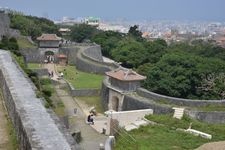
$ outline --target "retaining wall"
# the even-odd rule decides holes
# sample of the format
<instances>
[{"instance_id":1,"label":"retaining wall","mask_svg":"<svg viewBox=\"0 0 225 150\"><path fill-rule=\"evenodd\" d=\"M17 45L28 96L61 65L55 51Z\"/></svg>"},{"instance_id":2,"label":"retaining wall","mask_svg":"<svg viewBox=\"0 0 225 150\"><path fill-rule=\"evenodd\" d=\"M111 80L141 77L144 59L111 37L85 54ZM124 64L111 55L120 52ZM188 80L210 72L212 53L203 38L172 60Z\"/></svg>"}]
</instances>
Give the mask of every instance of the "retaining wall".
<instances>
[{"instance_id":1,"label":"retaining wall","mask_svg":"<svg viewBox=\"0 0 225 150\"><path fill-rule=\"evenodd\" d=\"M185 111L185 115L186 114L192 118L196 119L209 123L225 123L225 112L212 112L196 111Z\"/></svg>"},{"instance_id":2,"label":"retaining wall","mask_svg":"<svg viewBox=\"0 0 225 150\"><path fill-rule=\"evenodd\" d=\"M137 92L140 96L157 101L158 100L163 100L168 103L177 105L182 106L193 106L197 107L211 105L209 104L218 105L224 105L225 107L225 100L198 100L186 99L171 97L154 93L142 88L138 88L140 89L137 89Z\"/></svg>"},{"instance_id":3,"label":"retaining wall","mask_svg":"<svg viewBox=\"0 0 225 150\"><path fill-rule=\"evenodd\" d=\"M97 60L95 61L103 62L102 54L101 51L101 47L98 45L94 46L92 46L86 49L85 49L83 53L90 58Z\"/></svg>"},{"instance_id":4,"label":"retaining wall","mask_svg":"<svg viewBox=\"0 0 225 150\"><path fill-rule=\"evenodd\" d=\"M77 97L82 96L99 96L100 94L100 89L75 89L70 83L66 81L67 82L67 86L68 86L72 97L73 96L79 96Z\"/></svg>"},{"instance_id":5,"label":"retaining wall","mask_svg":"<svg viewBox=\"0 0 225 150\"><path fill-rule=\"evenodd\" d=\"M97 73L101 74L105 74L105 72L115 69L119 67L119 65L114 63L108 63L101 61L97 60L96 58L92 58L92 54L88 54L88 52L94 53L96 50L97 49L101 47L97 46L92 46L90 47L85 48L81 48L77 54L76 63L76 67L80 70L87 72ZM100 54L98 52L98 58ZM100 51L100 48L99 50L96 51Z\"/></svg>"},{"instance_id":6,"label":"retaining wall","mask_svg":"<svg viewBox=\"0 0 225 150\"><path fill-rule=\"evenodd\" d=\"M36 72L38 76L48 76L48 72L49 74L48 69L32 69L33 72L34 70L35 74Z\"/></svg>"},{"instance_id":7,"label":"retaining wall","mask_svg":"<svg viewBox=\"0 0 225 150\"><path fill-rule=\"evenodd\" d=\"M62 54L66 55L68 58L68 64L74 65L76 62L77 53L79 49L79 48L72 45L69 47L63 47L59 48L59 53Z\"/></svg>"},{"instance_id":8,"label":"retaining wall","mask_svg":"<svg viewBox=\"0 0 225 150\"><path fill-rule=\"evenodd\" d=\"M152 109L155 115L156 114L165 114L172 113L175 111L170 107L166 106L157 104L152 101L145 99L143 99L143 98L130 95L125 95L123 103L123 109L124 111L131 110L148 109Z\"/></svg>"},{"instance_id":9,"label":"retaining wall","mask_svg":"<svg viewBox=\"0 0 225 150\"><path fill-rule=\"evenodd\" d=\"M111 119L116 119L118 121L119 125L119 126L123 127L135 122L135 121L140 120L146 116L144 115L148 115L153 114L153 110L151 109L141 109L143 110L138 110L126 111L114 112L116 111L110 112L108 112L108 121L109 123Z\"/></svg>"},{"instance_id":10,"label":"retaining wall","mask_svg":"<svg viewBox=\"0 0 225 150\"><path fill-rule=\"evenodd\" d=\"M36 97L35 90L34 86L30 81L25 75L23 71L17 65L12 58L9 52L0 50L0 87L2 91L7 110L14 126L20 146L20 149L25 150L35 149L50 150L65 150L76 149L77 146L75 142L63 126L58 126L59 120L54 114L49 113L44 107L41 99Z\"/></svg>"}]
</instances>

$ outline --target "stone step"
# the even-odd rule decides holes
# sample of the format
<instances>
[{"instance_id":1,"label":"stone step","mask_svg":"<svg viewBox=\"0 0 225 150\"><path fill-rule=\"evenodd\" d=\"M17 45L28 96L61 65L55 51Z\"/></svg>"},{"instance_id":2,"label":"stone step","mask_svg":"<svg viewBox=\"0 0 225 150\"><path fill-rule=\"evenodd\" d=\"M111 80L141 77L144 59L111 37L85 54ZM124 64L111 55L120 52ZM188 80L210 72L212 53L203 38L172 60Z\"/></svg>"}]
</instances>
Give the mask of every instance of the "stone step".
<instances>
[{"instance_id":1,"label":"stone step","mask_svg":"<svg viewBox=\"0 0 225 150\"><path fill-rule=\"evenodd\" d=\"M139 120L137 121L136 121L133 123L132 124L139 128L142 124L144 126L148 124L149 123L144 120Z\"/></svg>"},{"instance_id":2,"label":"stone step","mask_svg":"<svg viewBox=\"0 0 225 150\"><path fill-rule=\"evenodd\" d=\"M131 130L139 128L140 126L144 126L148 124L148 122L144 120L138 120L126 126L125 127L126 132L127 131L131 131Z\"/></svg>"},{"instance_id":3,"label":"stone step","mask_svg":"<svg viewBox=\"0 0 225 150\"><path fill-rule=\"evenodd\" d=\"M138 127L132 124L128 124L130 125L125 126L125 130L128 131L130 131L134 129L137 129Z\"/></svg>"},{"instance_id":4,"label":"stone step","mask_svg":"<svg viewBox=\"0 0 225 150\"><path fill-rule=\"evenodd\" d=\"M185 108L179 108L173 107L174 111L174 113L173 117L179 119L181 119L183 117L184 111Z\"/></svg>"}]
</instances>

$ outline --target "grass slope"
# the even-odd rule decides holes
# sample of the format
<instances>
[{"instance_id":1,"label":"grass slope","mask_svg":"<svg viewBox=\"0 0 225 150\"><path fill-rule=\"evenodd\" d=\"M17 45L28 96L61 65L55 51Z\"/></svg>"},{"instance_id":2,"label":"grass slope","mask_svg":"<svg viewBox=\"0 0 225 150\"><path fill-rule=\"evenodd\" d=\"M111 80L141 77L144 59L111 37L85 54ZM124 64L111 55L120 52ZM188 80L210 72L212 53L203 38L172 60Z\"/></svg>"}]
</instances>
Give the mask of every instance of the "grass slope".
<instances>
[{"instance_id":1,"label":"grass slope","mask_svg":"<svg viewBox=\"0 0 225 150\"><path fill-rule=\"evenodd\" d=\"M58 72L59 72L63 71L65 79L69 81L76 89L94 88L100 89L102 83L103 77L104 76L100 75L79 71L74 67L76 66L68 66L62 67L64 66L58 66L57 68Z\"/></svg>"},{"instance_id":2,"label":"grass slope","mask_svg":"<svg viewBox=\"0 0 225 150\"><path fill-rule=\"evenodd\" d=\"M225 140L225 129L224 124L209 124L200 122L196 120L191 119L186 116L184 116L182 120L177 120L179 119L172 118L172 115L152 115L145 117L150 120L158 123L163 124L163 126L159 125L150 125L133 130L128 133L136 139L137 143L130 143L126 141L123 134L117 136L117 140L115 148L118 150L126 149L127 150L132 150L136 149L141 150L185 150L194 149L202 145L202 144L214 141L218 141ZM177 128L181 128L186 129L188 128L192 121L192 128L212 135L212 140L210 140L199 137L180 131L176 131Z\"/></svg>"}]
</instances>

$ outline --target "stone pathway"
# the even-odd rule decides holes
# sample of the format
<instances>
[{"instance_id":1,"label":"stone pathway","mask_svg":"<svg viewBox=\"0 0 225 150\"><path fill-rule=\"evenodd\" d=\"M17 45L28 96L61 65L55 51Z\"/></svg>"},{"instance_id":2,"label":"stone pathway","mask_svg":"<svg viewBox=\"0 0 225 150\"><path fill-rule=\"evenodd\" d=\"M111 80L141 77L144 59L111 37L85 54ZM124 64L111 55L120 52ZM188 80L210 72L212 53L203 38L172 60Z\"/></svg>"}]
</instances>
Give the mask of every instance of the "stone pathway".
<instances>
[{"instance_id":1,"label":"stone pathway","mask_svg":"<svg viewBox=\"0 0 225 150\"><path fill-rule=\"evenodd\" d=\"M204 144L195 150L225 150L225 141L220 141L222 142L216 142L208 143Z\"/></svg>"},{"instance_id":2,"label":"stone pathway","mask_svg":"<svg viewBox=\"0 0 225 150\"><path fill-rule=\"evenodd\" d=\"M67 83L62 79L57 81L59 81L59 84L55 86L56 92L59 97L62 101L65 107L65 109L69 117L69 122L70 130L75 131L73 130L79 129L81 132L82 139L81 143L79 143L81 147L81 149L86 150L98 150L99 148L100 143L103 143L104 145L106 138L107 140L107 136L100 134L95 130L91 127L91 125L86 124L86 119L87 117L74 98L70 96L68 92L65 89L61 88L61 86ZM54 77L51 79L57 80L57 72L55 71L54 64L48 64L44 66L51 71L55 72L54 73ZM74 111L75 107L77 111L75 115L74 112Z\"/></svg>"}]
</instances>

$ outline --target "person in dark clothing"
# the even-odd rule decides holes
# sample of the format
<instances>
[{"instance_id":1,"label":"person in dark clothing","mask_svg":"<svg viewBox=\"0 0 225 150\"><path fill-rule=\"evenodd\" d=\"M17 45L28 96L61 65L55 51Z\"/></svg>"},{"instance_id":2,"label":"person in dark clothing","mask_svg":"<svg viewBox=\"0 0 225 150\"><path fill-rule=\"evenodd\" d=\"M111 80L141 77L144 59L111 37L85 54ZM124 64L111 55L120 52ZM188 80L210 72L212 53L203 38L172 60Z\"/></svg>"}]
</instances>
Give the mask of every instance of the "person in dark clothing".
<instances>
[{"instance_id":1,"label":"person in dark clothing","mask_svg":"<svg viewBox=\"0 0 225 150\"><path fill-rule=\"evenodd\" d=\"M87 118L87 122L93 124L94 124L93 118L93 114L89 114Z\"/></svg>"},{"instance_id":2,"label":"person in dark clothing","mask_svg":"<svg viewBox=\"0 0 225 150\"><path fill-rule=\"evenodd\" d=\"M54 75L52 70L51 75L52 78Z\"/></svg>"}]
</instances>

